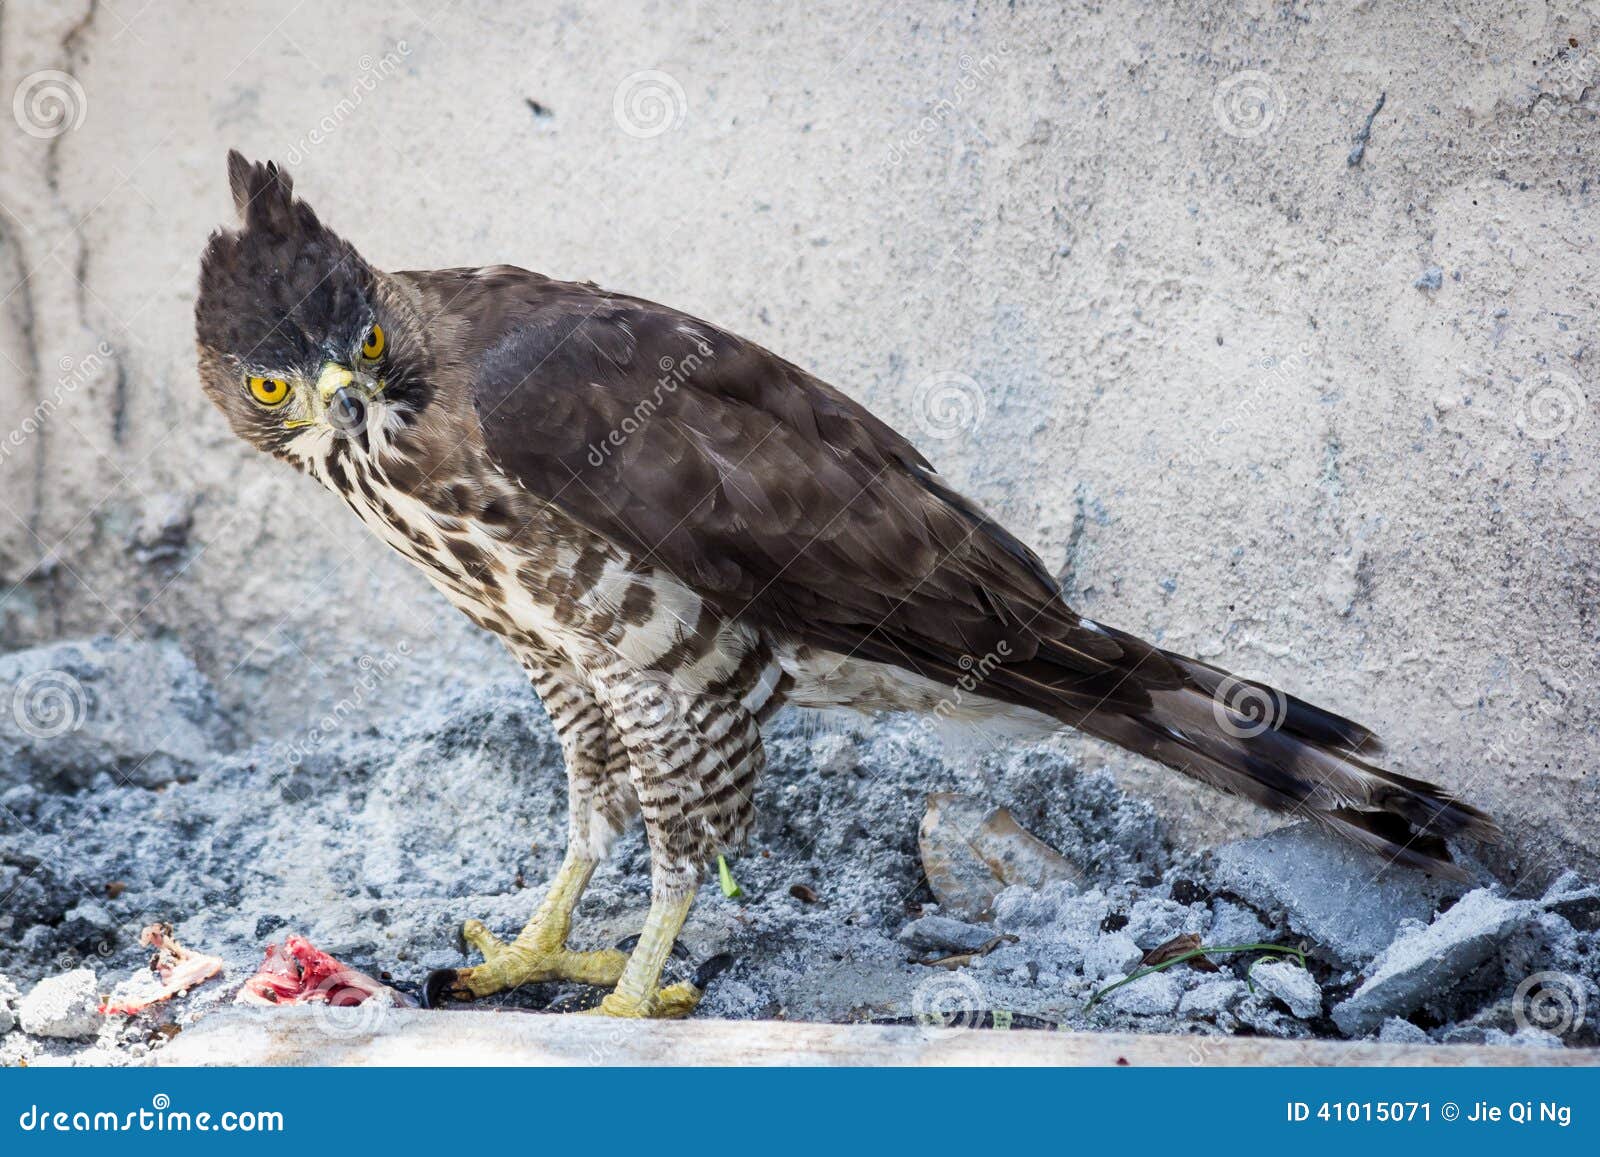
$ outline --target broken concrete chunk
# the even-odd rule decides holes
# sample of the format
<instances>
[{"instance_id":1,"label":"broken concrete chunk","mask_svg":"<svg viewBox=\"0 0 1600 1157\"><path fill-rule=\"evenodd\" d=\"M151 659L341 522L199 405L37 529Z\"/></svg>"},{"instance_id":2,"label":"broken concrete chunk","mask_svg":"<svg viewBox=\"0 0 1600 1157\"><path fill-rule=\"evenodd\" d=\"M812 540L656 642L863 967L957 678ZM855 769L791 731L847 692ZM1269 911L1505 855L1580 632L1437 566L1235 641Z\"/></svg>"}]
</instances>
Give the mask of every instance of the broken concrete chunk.
<instances>
[{"instance_id":1,"label":"broken concrete chunk","mask_svg":"<svg viewBox=\"0 0 1600 1157\"><path fill-rule=\"evenodd\" d=\"M1187 1015L1201 1016L1225 1014L1247 994L1247 987L1244 982L1232 977L1220 977L1204 981L1182 996L1178 1012Z\"/></svg>"},{"instance_id":2,"label":"broken concrete chunk","mask_svg":"<svg viewBox=\"0 0 1600 1157\"><path fill-rule=\"evenodd\" d=\"M940 915L931 915L915 920L902 929L898 938L900 942L915 950L929 952L971 953L984 949L996 940L997 934L993 925L978 925Z\"/></svg>"},{"instance_id":3,"label":"broken concrete chunk","mask_svg":"<svg viewBox=\"0 0 1600 1157\"><path fill-rule=\"evenodd\" d=\"M1378 1034L1378 1040L1383 1043L1402 1044L1421 1044L1425 1045L1433 1043L1426 1031L1411 1022L1398 1017L1390 1017L1385 1019Z\"/></svg>"},{"instance_id":4,"label":"broken concrete chunk","mask_svg":"<svg viewBox=\"0 0 1600 1157\"><path fill-rule=\"evenodd\" d=\"M1323 1004L1321 988L1306 968L1292 961L1282 960L1267 960L1255 965L1250 973L1251 979L1264 991L1282 1001L1294 1015L1302 1019L1313 1019L1322 1016Z\"/></svg>"},{"instance_id":5,"label":"broken concrete chunk","mask_svg":"<svg viewBox=\"0 0 1600 1157\"><path fill-rule=\"evenodd\" d=\"M0 1037L16 1026L16 1008L20 998L17 987L5 976L0 974Z\"/></svg>"},{"instance_id":6,"label":"broken concrete chunk","mask_svg":"<svg viewBox=\"0 0 1600 1157\"><path fill-rule=\"evenodd\" d=\"M98 1034L102 1019L98 1011L99 1000L96 975L92 969L82 968L42 980L22 1000L17 1014L22 1030L32 1035L68 1039L87 1039Z\"/></svg>"},{"instance_id":7,"label":"broken concrete chunk","mask_svg":"<svg viewBox=\"0 0 1600 1157\"><path fill-rule=\"evenodd\" d=\"M1084 950L1084 974L1092 978L1102 979L1127 975L1140 965L1145 953L1135 940L1125 932L1121 931L1101 936Z\"/></svg>"},{"instance_id":8,"label":"broken concrete chunk","mask_svg":"<svg viewBox=\"0 0 1600 1157\"><path fill-rule=\"evenodd\" d=\"M1082 882L1082 873L1064 857L1024 829L1008 810L969 796L952 793L931 793L926 810L918 834L923 866L928 882L943 909L966 920L990 920L994 899L1010 884L1037 888L1056 881Z\"/></svg>"},{"instance_id":9,"label":"broken concrete chunk","mask_svg":"<svg viewBox=\"0 0 1600 1157\"><path fill-rule=\"evenodd\" d=\"M1360 1036L1372 1031L1390 1017L1405 1016L1485 961L1505 938L1534 917L1540 909L1539 902L1506 900L1483 888L1470 892L1428 926L1405 933L1373 960L1367 979L1355 993L1333 1009L1333 1020L1349 1036Z\"/></svg>"},{"instance_id":10,"label":"broken concrete chunk","mask_svg":"<svg viewBox=\"0 0 1600 1157\"><path fill-rule=\"evenodd\" d=\"M150 788L192 773L219 751L231 747L226 722L211 685L176 645L164 642L121 642L102 638L37 647L0 656L0 788L27 781L54 790L77 790L89 786L100 772Z\"/></svg>"},{"instance_id":11,"label":"broken concrete chunk","mask_svg":"<svg viewBox=\"0 0 1600 1157\"><path fill-rule=\"evenodd\" d=\"M1119 1011L1140 1015L1160 1015L1172 1013L1178 1006L1183 988L1177 980L1164 971L1146 975L1117 990L1107 998L1107 1002Z\"/></svg>"},{"instance_id":12,"label":"broken concrete chunk","mask_svg":"<svg viewBox=\"0 0 1600 1157\"><path fill-rule=\"evenodd\" d=\"M1226 844L1216 852L1216 882L1264 913L1282 913L1293 931L1307 939L1306 949L1344 967L1365 963L1393 941L1404 919L1429 920L1450 888L1410 869L1382 867L1370 854L1308 822L1278 830L1259 838Z\"/></svg>"},{"instance_id":13,"label":"broken concrete chunk","mask_svg":"<svg viewBox=\"0 0 1600 1157\"><path fill-rule=\"evenodd\" d=\"M1250 908L1217 898L1213 903L1213 913L1206 942L1214 946L1242 945L1267 942L1273 933Z\"/></svg>"}]
</instances>

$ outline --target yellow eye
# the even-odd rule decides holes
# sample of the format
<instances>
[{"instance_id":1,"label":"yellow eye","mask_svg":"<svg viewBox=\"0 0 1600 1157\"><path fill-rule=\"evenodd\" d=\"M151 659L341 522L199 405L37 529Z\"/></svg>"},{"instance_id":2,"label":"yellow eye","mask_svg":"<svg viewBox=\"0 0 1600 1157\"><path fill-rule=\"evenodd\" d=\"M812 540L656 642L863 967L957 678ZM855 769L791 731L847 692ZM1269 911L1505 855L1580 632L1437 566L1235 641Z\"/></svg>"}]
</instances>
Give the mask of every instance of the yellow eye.
<instances>
[{"instance_id":1,"label":"yellow eye","mask_svg":"<svg viewBox=\"0 0 1600 1157\"><path fill-rule=\"evenodd\" d=\"M386 342L385 335L380 325L374 323L363 340L361 351L363 357L369 360L374 360L381 356L384 350Z\"/></svg>"},{"instance_id":2,"label":"yellow eye","mask_svg":"<svg viewBox=\"0 0 1600 1157\"><path fill-rule=\"evenodd\" d=\"M289 397L289 386L286 380L260 377L251 377L248 381L249 390L253 398L261 405L271 408L282 405Z\"/></svg>"}]
</instances>

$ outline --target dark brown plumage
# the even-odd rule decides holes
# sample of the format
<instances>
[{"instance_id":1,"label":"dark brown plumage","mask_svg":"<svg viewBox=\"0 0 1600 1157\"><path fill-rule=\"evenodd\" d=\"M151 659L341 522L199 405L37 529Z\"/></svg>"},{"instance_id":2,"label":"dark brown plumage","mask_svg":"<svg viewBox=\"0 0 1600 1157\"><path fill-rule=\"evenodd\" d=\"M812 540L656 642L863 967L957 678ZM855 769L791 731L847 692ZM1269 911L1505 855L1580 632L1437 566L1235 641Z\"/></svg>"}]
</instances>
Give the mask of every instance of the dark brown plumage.
<instances>
[{"instance_id":1,"label":"dark brown plumage","mask_svg":"<svg viewBox=\"0 0 1600 1157\"><path fill-rule=\"evenodd\" d=\"M658 900L690 891L707 857L741 838L750 825L750 791L761 763L758 723L783 703L1069 724L1271 808L1309 815L1401 863L1451 872L1444 836L1495 837L1490 819L1434 786L1373 765L1377 743L1365 728L1302 701L1077 616L1032 551L948 486L909 442L842 393L757 345L662 305L505 266L387 274L373 269L293 196L287 176L233 155L229 171L244 228L214 236L204 257L197 315L203 383L243 438L313 473L477 622L501 635L530 672L567 744L574 786L573 841L599 852L633 807L642 806L651 840ZM290 382L290 401L270 410L240 387L254 373Z\"/></svg>"}]
</instances>

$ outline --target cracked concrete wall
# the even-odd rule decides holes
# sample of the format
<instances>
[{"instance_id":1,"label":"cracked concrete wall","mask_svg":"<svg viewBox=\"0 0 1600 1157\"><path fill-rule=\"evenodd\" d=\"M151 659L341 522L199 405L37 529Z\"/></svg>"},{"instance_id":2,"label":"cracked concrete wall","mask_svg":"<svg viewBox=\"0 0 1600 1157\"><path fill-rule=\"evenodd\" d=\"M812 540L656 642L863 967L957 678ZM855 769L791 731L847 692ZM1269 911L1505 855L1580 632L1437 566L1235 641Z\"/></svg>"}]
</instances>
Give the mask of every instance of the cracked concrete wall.
<instances>
[{"instance_id":1,"label":"cracked concrete wall","mask_svg":"<svg viewBox=\"0 0 1600 1157\"><path fill-rule=\"evenodd\" d=\"M0 646L90 632L179 637L257 734L286 734L354 691L360 655L411 652L361 714L401 713L420 687L510 672L510 663L311 484L236 444L196 387L190 321L197 256L208 230L231 217L221 158L229 145L289 163L302 192L374 261L392 268L509 261L663 300L754 337L859 397L910 434L949 475L1041 551L1085 612L1368 721L1387 738L1393 765L1451 784L1507 821L1514 842L1495 864L1508 880L1540 884L1564 863L1600 864L1595 697L1597 482L1593 175L1600 41L1594 5L1520 2L828 6L820 13L708 0L695 4L237 5L120 7L11 1L0 10L0 93L28 93L0 134L0 414L0 483ZM1075 738L1060 741L1148 786L1186 837L1201 840L1266 823L1258 814ZM31 99L53 74L60 117Z\"/></svg>"}]
</instances>

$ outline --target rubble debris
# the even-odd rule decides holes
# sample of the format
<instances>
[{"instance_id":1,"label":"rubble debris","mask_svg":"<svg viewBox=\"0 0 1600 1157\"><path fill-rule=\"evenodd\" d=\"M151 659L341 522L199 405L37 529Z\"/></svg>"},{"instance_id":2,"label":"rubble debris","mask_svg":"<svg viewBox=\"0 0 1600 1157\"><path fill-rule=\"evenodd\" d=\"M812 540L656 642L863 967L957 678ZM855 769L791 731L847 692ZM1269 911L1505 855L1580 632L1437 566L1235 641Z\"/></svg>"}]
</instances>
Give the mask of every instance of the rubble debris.
<instances>
[{"instance_id":1,"label":"rubble debris","mask_svg":"<svg viewBox=\"0 0 1600 1157\"><path fill-rule=\"evenodd\" d=\"M940 905L963 919L978 921L992 919L994 899L1009 885L1023 885L1034 889L1056 880L1082 884L1083 873L1058 852L1023 828L1009 811L971 796L943 792L930 794L919 830L919 844L925 876Z\"/></svg>"},{"instance_id":2,"label":"rubble debris","mask_svg":"<svg viewBox=\"0 0 1600 1157\"><path fill-rule=\"evenodd\" d=\"M1344 968L1362 965L1394 940L1404 920L1430 920L1441 897L1452 893L1451 886L1407 869L1382 869L1367 852L1308 822L1276 830L1258 838L1225 844L1214 853L1217 885L1267 915L1282 915L1294 933L1306 938L1308 951Z\"/></svg>"},{"instance_id":3,"label":"rubble debris","mask_svg":"<svg viewBox=\"0 0 1600 1157\"><path fill-rule=\"evenodd\" d=\"M96 1036L102 1024L95 971L88 968L78 968L63 974L43 979L20 1001L16 1017L24 1032L35 1036L77 1040Z\"/></svg>"},{"instance_id":4,"label":"rubble debris","mask_svg":"<svg viewBox=\"0 0 1600 1157\"><path fill-rule=\"evenodd\" d=\"M1442 287L1443 275L1442 267L1437 266L1430 266L1412 282L1414 288L1426 291L1434 291Z\"/></svg>"},{"instance_id":5,"label":"rubble debris","mask_svg":"<svg viewBox=\"0 0 1600 1157\"><path fill-rule=\"evenodd\" d=\"M1388 1018L1410 1014L1435 994L1448 991L1456 981L1484 962L1505 938L1537 913L1542 902L1507 900L1484 888L1472 891L1426 926L1400 936L1373 960L1365 982L1353 994L1333 1009L1333 1020L1349 1036L1361 1036L1374 1031Z\"/></svg>"},{"instance_id":6,"label":"rubble debris","mask_svg":"<svg viewBox=\"0 0 1600 1157\"><path fill-rule=\"evenodd\" d=\"M1248 988L1244 982L1233 977L1219 977L1200 984L1183 995L1180 1001L1179 1012L1187 1015L1216 1017L1228 1012L1248 994Z\"/></svg>"},{"instance_id":7,"label":"rubble debris","mask_svg":"<svg viewBox=\"0 0 1600 1157\"><path fill-rule=\"evenodd\" d=\"M1182 988L1176 979L1164 972L1153 972L1132 980L1115 991L1106 1002L1117 1011L1145 1016L1169 1014L1175 1011L1181 999Z\"/></svg>"},{"instance_id":8,"label":"rubble debris","mask_svg":"<svg viewBox=\"0 0 1600 1157\"><path fill-rule=\"evenodd\" d=\"M340 1007L358 1005L375 998L397 1006L412 1007L415 1001L360 971L347 967L300 936L290 934L281 945L274 943L269 946L258 972L247 980L235 998L236 1003L261 1005L324 1004Z\"/></svg>"},{"instance_id":9,"label":"rubble debris","mask_svg":"<svg viewBox=\"0 0 1600 1157\"><path fill-rule=\"evenodd\" d=\"M0 760L0 791L16 783L49 790L81 790L101 772L142 787L157 787L190 775L229 746L229 730L211 685L182 651L170 642L121 642L101 638L53 644L0 655Z\"/></svg>"},{"instance_id":10,"label":"rubble debris","mask_svg":"<svg viewBox=\"0 0 1600 1157\"><path fill-rule=\"evenodd\" d=\"M1083 959L1084 976L1099 979L1106 979L1126 975L1139 966L1145 955L1144 950L1125 932L1119 931L1102 936L1085 951Z\"/></svg>"},{"instance_id":11,"label":"rubble debris","mask_svg":"<svg viewBox=\"0 0 1600 1157\"><path fill-rule=\"evenodd\" d=\"M997 941L1016 940L1015 936L997 935L993 926L975 924L940 915L931 915L919 918L902 929L898 937L901 943L914 950L926 952L978 953L989 950Z\"/></svg>"},{"instance_id":12,"label":"rubble debris","mask_svg":"<svg viewBox=\"0 0 1600 1157\"><path fill-rule=\"evenodd\" d=\"M1323 1015L1323 997L1320 985L1302 964L1289 960L1262 960L1252 967L1249 974L1250 980L1266 992L1282 1001L1294 1015L1302 1019L1314 1019Z\"/></svg>"},{"instance_id":13,"label":"rubble debris","mask_svg":"<svg viewBox=\"0 0 1600 1157\"><path fill-rule=\"evenodd\" d=\"M0 1037L13 1029L17 1024L16 1010L20 997L18 989L8 977L0 974Z\"/></svg>"},{"instance_id":14,"label":"rubble debris","mask_svg":"<svg viewBox=\"0 0 1600 1157\"><path fill-rule=\"evenodd\" d=\"M194 952L175 940L171 924L155 923L141 930L140 944L157 950L150 961L148 970L123 983L102 1008L102 1012L115 1015L134 1015L154 1005L184 993L223 972L224 962L220 957Z\"/></svg>"},{"instance_id":15,"label":"rubble debris","mask_svg":"<svg viewBox=\"0 0 1600 1157\"><path fill-rule=\"evenodd\" d=\"M1411 1022L1398 1017L1390 1017L1385 1019L1378 1033L1378 1040L1383 1043L1410 1044L1429 1044L1433 1043L1426 1031Z\"/></svg>"}]
</instances>

